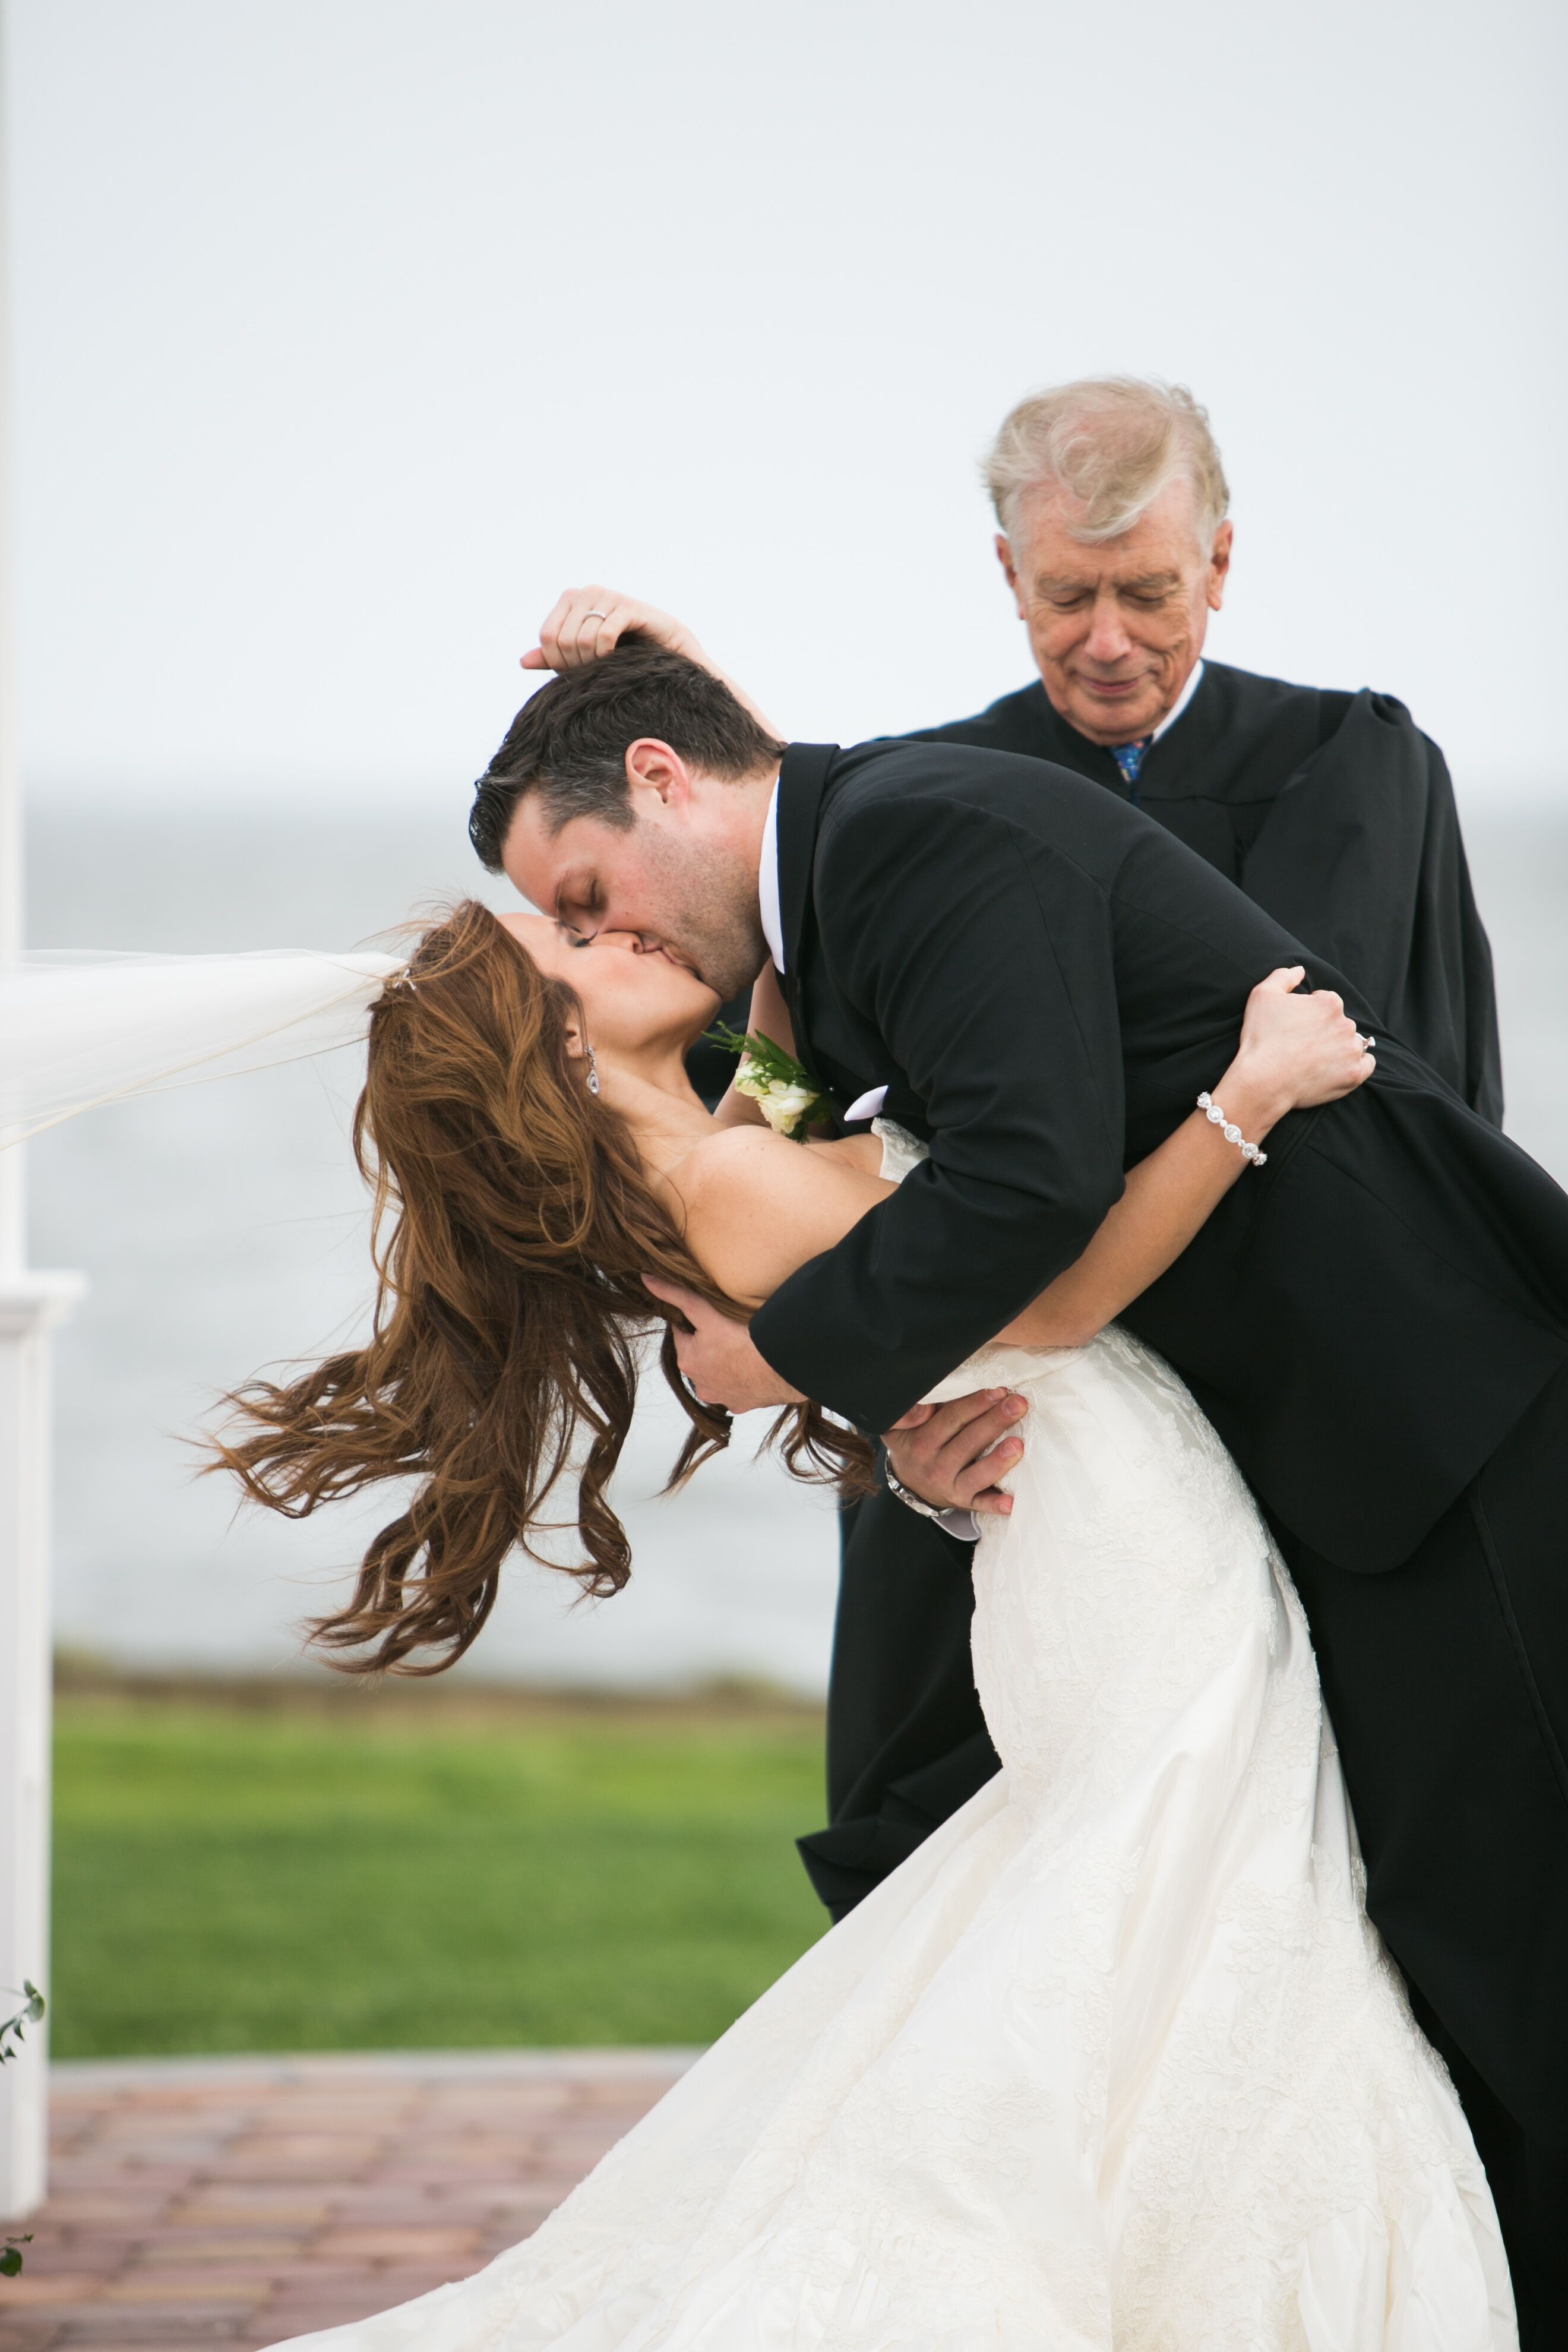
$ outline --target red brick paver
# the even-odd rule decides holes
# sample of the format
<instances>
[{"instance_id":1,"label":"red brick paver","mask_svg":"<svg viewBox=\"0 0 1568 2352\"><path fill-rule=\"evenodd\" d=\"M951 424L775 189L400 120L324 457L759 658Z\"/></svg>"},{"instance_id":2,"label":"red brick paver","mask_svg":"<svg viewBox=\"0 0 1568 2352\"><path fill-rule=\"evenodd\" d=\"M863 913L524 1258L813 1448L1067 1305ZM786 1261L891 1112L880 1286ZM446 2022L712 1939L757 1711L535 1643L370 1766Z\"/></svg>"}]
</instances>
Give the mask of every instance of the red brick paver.
<instances>
[{"instance_id":1,"label":"red brick paver","mask_svg":"<svg viewBox=\"0 0 1568 2352\"><path fill-rule=\"evenodd\" d=\"M20 2277L0 2281L0 2352L178 2352L196 2345L245 2352L397 2304L474 2270L530 2232L685 2068L689 2053L622 2051L125 2063L58 2066L53 2072L51 2197L23 2227L34 2232Z\"/></svg>"}]
</instances>

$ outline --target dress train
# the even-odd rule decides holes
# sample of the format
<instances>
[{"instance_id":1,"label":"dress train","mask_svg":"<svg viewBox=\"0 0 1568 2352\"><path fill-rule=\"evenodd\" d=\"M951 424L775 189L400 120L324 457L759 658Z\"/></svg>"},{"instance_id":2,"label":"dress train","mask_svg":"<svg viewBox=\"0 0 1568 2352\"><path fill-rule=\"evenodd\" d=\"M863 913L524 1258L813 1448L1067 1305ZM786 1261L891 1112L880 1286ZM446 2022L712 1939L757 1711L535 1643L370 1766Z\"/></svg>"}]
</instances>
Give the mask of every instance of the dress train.
<instances>
[{"instance_id":1,"label":"dress train","mask_svg":"<svg viewBox=\"0 0 1568 2352\"><path fill-rule=\"evenodd\" d=\"M976 1554L975 1679L1005 1769L757 2002L531 2238L477 2275L373 2319L296 2340L291 2352L1504 2352L1517 2343L1506 2264L1484 2176L1446 2074L1412 2021L1402 1982L1365 1916L1352 1827L1301 1609L1244 1483L1181 1381L1158 1358L1114 1328L1080 1351L987 1350L935 1393L1006 1381L1032 1408L1011 1518L988 1520Z\"/></svg>"}]
</instances>

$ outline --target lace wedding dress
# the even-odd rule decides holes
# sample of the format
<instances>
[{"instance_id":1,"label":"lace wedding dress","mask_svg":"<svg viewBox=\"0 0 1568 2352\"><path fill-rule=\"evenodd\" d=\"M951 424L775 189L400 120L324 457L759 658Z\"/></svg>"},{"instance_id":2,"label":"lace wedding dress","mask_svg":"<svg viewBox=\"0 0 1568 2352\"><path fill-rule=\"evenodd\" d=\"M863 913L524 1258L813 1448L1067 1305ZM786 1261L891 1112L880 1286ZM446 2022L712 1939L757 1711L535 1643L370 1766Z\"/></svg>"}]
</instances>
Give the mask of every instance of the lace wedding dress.
<instances>
[{"instance_id":1,"label":"lace wedding dress","mask_svg":"<svg viewBox=\"0 0 1568 2352\"><path fill-rule=\"evenodd\" d=\"M1076 1352L991 1349L943 1382L937 1397L1005 1381L1030 1401L1012 1517L988 1519L975 1555L974 1675L1004 1771L752 2008L531 2239L474 2277L364 2322L296 2339L292 2352L1489 2352L1516 2344L1509 2280L1489 2195L1461 2112L1362 1906L1355 1841L1302 1612L1245 1485L1179 1379L1150 1351L1114 1328ZM903 1174L912 1156L884 1133L886 1172Z\"/></svg>"}]
</instances>

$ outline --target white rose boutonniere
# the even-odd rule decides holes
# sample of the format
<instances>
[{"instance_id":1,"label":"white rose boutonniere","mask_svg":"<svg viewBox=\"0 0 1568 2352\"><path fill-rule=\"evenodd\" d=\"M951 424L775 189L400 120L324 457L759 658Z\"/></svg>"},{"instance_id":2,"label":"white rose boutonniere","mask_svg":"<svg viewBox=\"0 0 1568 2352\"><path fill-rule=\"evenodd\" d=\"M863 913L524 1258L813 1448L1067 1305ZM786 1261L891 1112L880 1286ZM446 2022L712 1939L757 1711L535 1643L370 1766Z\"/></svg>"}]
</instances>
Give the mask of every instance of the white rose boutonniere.
<instances>
[{"instance_id":1,"label":"white rose boutonniere","mask_svg":"<svg viewBox=\"0 0 1568 2352\"><path fill-rule=\"evenodd\" d=\"M742 1058L737 1079L738 1089L756 1101L767 1124L776 1132L794 1139L805 1122L805 1115L818 1099L810 1087L768 1078L752 1061Z\"/></svg>"},{"instance_id":2,"label":"white rose boutonniere","mask_svg":"<svg viewBox=\"0 0 1568 2352\"><path fill-rule=\"evenodd\" d=\"M826 1097L814 1087L804 1066L773 1040L763 1034L741 1034L721 1024L708 1034L709 1041L739 1055L736 1089L756 1103L765 1121L773 1130L792 1139L805 1141L810 1126L826 1107Z\"/></svg>"}]
</instances>

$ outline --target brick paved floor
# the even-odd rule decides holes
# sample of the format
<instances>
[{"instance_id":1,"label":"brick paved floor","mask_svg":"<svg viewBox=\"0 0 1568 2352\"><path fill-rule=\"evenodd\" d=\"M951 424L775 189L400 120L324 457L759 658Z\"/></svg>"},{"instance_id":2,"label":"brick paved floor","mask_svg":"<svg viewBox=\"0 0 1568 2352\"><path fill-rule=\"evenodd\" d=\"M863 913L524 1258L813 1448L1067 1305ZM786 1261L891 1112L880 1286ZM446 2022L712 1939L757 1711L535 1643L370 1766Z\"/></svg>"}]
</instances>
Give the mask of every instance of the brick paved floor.
<instances>
[{"instance_id":1,"label":"brick paved floor","mask_svg":"<svg viewBox=\"0 0 1568 2352\"><path fill-rule=\"evenodd\" d=\"M57 2066L53 2076L51 2197L25 2227L35 2232L20 2277L0 2281L0 2352L174 2352L210 2344L245 2352L404 2301L476 2268L531 2231L602 2154L659 2096L688 2063L689 2053L625 2051L122 2063Z\"/></svg>"}]
</instances>

